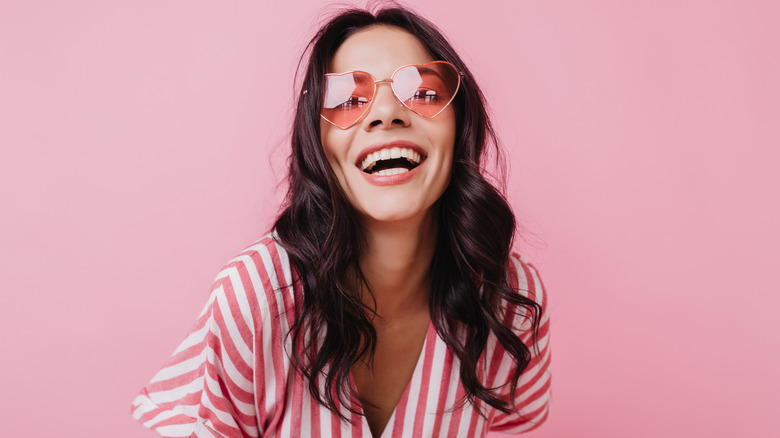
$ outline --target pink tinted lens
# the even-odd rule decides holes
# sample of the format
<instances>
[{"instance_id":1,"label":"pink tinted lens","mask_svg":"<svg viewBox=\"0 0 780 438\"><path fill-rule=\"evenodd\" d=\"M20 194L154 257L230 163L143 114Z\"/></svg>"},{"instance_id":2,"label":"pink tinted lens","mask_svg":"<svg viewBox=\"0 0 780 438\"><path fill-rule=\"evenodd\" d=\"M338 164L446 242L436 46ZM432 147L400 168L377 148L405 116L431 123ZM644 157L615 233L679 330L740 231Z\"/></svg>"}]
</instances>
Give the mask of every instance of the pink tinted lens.
<instances>
[{"instance_id":1,"label":"pink tinted lens","mask_svg":"<svg viewBox=\"0 0 780 438\"><path fill-rule=\"evenodd\" d=\"M369 74L362 72L351 72L338 75L332 74L326 75L326 85L321 114L327 120L340 127L345 128L359 120L368 108L373 98L375 85L373 79Z\"/></svg>"},{"instance_id":2,"label":"pink tinted lens","mask_svg":"<svg viewBox=\"0 0 780 438\"><path fill-rule=\"evenodd\" d=\"M413 111L425 117L434 117L446 108L453 99L459 87L460 77L454 66L446 62L438 61L427 64L407 66L400 69L393 75L393 90L404 105Z\"/></svg>"}]
</instances>

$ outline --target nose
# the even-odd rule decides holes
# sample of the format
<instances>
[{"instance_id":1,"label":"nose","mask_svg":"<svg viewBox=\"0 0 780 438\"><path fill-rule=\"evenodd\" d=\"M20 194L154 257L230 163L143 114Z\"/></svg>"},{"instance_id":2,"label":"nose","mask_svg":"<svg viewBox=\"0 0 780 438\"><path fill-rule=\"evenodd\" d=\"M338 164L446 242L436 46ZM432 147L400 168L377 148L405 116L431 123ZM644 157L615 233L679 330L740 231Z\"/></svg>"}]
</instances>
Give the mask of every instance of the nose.
<instances>
[{"instance_id":1,"label":"nose","mask_svg":"<svg viewBox=\"0 0 780 438\"><path fill-rule=\"evenodd\" d=\"M387 79L385 80L376 81L376 92L370 109L363 121L363 128L367 130L382 129L388 129L392 127L402 127L409 126L411 119L409 112L396 97L391 88L391 80Z\"/></svg>"}]
</instances>

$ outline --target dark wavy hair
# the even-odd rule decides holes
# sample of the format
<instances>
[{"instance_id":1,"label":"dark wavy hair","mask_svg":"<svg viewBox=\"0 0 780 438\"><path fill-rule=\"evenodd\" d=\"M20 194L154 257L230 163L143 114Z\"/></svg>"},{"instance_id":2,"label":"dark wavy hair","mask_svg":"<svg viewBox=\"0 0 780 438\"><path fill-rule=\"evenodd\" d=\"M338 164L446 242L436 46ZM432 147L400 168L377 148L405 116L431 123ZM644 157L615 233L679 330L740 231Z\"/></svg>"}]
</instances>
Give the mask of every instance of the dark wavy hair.
<instances>
[{"instance_id":1,"label":"dark wavy hair","mask_svg":"<svg viewBox=\"0 0 780 438\"><path fill-rule=\"evenodd\" d=\"M301 59L308 58L297 104L291 139L292 150L289 160L288 190L282 210L274 225L280 243L287 251L303 291L303 299L297 319L291 328L292 341L291 362L308 381L309 391L317 401L347 421L339 408L339 403L354 413L350 376L351 367L360 358L372 359L376 345L376 333L371 321L375 314L358 296L355 285L364 284L358 259L364 246L363 231L352 208L326 158L320 140L320 111L325 83L324 76L336 51L347 38L359 30L378 24L395 26L417 37L433 58L453 63L462 74L462 85L453 102L456 118L456 135L451 180L435 207L439 224L437 241L431 266L430 303L431 319L438 333L461 362L460 377L466 396L457 402L460 407L467 399L485 416L476 399L506 413L511 412L518 379L532 357L529 349L503 321L506 309L515 308L530 320L535 344L541 310L538 304L511 288L506 274L516 225L514 216L505 198L487 179L483 163L490 148L499 148L487 112L484 97L469 70L439 30L431 22L408 10L395 5L374 12L358 9L345 10L326 22L309 43ZM487 388L478 378L478 360L483 353L491 332L517 364L510 381L510 398L499 397L499 388ZM316 336L324 325L327 329L321 345L317 345ZM317 381L324 375L326 390L321 391Z\"/></svg>"}]
</instances>

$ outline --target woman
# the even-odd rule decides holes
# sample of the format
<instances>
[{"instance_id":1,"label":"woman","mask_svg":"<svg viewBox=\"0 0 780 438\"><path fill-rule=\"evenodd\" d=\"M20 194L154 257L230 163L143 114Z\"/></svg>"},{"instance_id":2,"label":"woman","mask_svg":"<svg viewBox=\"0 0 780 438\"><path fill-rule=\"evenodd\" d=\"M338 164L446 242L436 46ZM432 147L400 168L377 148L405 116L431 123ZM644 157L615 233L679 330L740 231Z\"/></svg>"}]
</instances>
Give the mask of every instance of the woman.
<instances>
[{"instance_id":1,"label":"woman","mask_svg":"<svg viewBox=\"0 0 780 438\"><path fill-rule=\"evenodd\" d=\"M345 11L325 24L313 39L294 122L287 199L273 231L231 261L216 278L210 299L192 332L134 402L133 417L165 436L483 436L489 431L524 432L545 420L550 404L548 322L543 286L532 265L509 252L515 229L514 216L501 194L483 178L480 159L495 140L479 88L458 55L433 25L409 11L396 7L373 14L360 10Z\"/></svg>"}]
</instances>

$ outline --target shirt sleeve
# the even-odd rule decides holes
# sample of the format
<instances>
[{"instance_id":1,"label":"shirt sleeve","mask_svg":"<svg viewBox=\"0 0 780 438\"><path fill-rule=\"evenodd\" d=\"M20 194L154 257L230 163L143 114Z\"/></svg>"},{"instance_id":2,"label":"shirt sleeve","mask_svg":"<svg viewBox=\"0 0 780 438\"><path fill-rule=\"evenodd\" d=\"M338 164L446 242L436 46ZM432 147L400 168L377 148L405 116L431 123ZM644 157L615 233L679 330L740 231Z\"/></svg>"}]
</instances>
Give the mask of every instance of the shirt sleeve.
<instances>
[{"instance_id":1,"label":"shirt sleeve","mask_svg":"<svg viewBox=\"0 0 780 438\"><path fill-rule=\"evenodd\" d=\"M147 427L166 437L257 437L261 435L256 415L253 365L257 359L254 354L256 337L251 302L239 272L228 265L220 273L214 283L207 303L195 325L164 366L134 400L132 408L133 417Z\"/></svg>"},{"instance_id":2,"label":"shirt sleeve","mask_svg":"<svg viewBox=\"0 0 780 438\"><path fill-rule=\"evenodd\" d=\"M540 317L536 346L533 345L532 333L528 328L529 324L519 324L521 340L528 346L532 354L530 362L519 378L515 395L515 403L517 410L508 415L498 410L491 423L490 431L512 434L517 434L529 431L541 425L547 418L549 414L551 399L551 380L550 369L549 322L548 304L546 291L536 269L530 263L519 257L513 256L512 261L516 269L517 275L514 279L520 292L537 302L543 308ZM511 368L510 377L516 368L514 364ZM509 396L509 385L506 385L506 395Z\"/></svg>"}]
</instances>

